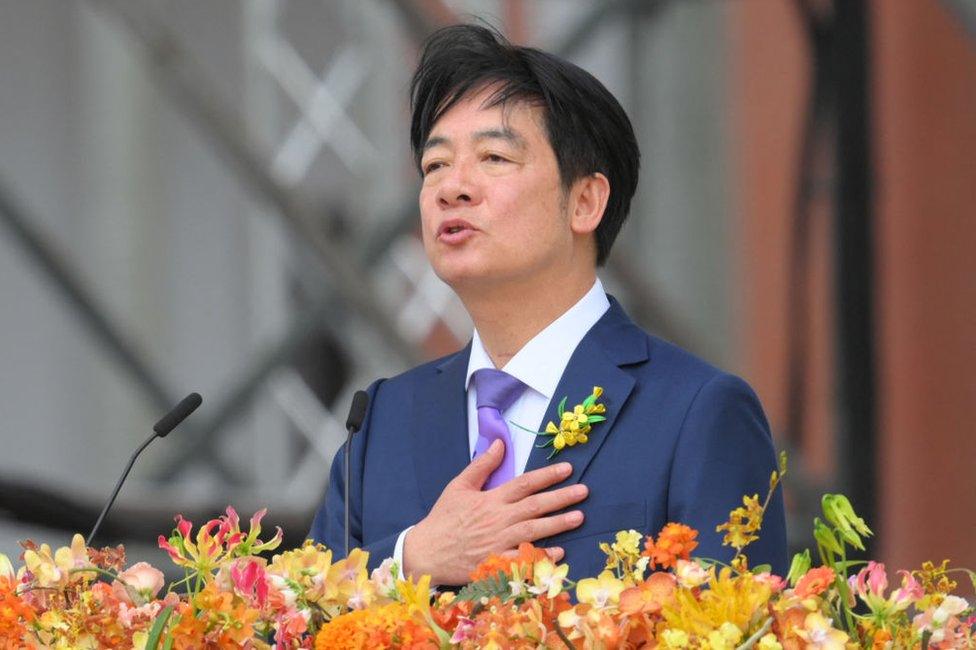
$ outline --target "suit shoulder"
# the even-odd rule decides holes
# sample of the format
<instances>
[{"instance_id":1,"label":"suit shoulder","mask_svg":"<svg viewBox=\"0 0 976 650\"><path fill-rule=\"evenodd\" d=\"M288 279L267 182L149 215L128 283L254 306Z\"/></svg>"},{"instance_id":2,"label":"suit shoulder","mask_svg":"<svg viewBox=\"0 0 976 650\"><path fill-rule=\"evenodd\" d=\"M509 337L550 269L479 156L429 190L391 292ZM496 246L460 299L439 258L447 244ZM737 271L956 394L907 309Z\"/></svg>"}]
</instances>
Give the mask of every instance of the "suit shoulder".
<instances>
[{"instance_id":1,"label":"suit shoulder","mask_svg":"<svg viewBox=\"0 0 976 650\"><path fill-rule=\"evenodd\" d=\"M644 372L661 377L671 385L696 394L700 392L723 392L754 395L753 391L745 380L712 364L675 344L645 332L648 340L649 361L643 368Z\"/></svg>"}]
</instances>

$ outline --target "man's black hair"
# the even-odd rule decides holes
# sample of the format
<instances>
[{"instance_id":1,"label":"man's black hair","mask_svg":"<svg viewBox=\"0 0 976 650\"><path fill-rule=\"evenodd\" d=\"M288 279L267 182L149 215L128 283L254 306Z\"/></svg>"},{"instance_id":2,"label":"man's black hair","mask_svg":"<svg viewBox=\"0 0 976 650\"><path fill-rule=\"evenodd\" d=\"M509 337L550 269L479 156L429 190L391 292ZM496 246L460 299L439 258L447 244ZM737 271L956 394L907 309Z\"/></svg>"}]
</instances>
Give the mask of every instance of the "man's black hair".
<instances>
[{"instance_id":1,"label":"man's black hair","mask_svg":"<svg viewBox=\"0 0 976 650\"><path fill-rule=\"evenodd\" d=\"M548 139L555 153L563 189L568 190L576 180L597 172L603 173L609 181L610 193L602 221L596 230L597 264L602 266L626 217L637 185L640 154L632 126L624 110L608 90L588 72L560 58L537 49L513 45L497 32L478 25L455 25L438 30L426 40L410 89L412 111L411 146L419 169L424 146L434 125L441 116L463 98L488 86L498 86L487 102L487 108L513 101L524 101L542 107Z\"/></svg>"}]
</instances>

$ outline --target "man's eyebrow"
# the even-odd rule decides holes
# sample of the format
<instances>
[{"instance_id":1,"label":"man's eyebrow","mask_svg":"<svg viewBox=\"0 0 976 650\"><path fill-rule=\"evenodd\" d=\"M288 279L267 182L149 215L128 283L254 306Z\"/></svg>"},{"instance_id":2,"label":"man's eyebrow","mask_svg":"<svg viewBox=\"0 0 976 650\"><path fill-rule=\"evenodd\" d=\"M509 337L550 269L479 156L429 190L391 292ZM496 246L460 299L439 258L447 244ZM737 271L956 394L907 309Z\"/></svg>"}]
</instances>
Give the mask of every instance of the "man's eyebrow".
<instances>
[{"instance_id":1,"label":"man's eyebrow","mask_svg":"<svg viewBox=\"0 0 976 650\"><path fill-rule=\"evenodd\" d=\"M526 140L517 132L507 127L501 128L491 128L478 131L473 134L472 140L476 142L488 139L499 139L504 140L521 149L525 149L527 146ZM435 147L444 145L448 146L452 143L447 137L439 136L433 136L426 141L423 147L423 151L425 152Z\"/></svg>"},{"instance_id":2,"label":"man's eyebrow","mask_svg":"<svg viewBox=\"0 0 976 650\"><path fill-rule=\"evenodd\" d=\"M447 138L439 136L435 136L430 138L424 143L423 150L424 152L429 151L428 150L437 146L450 144Z\"/></svg>"},{"instance_id":3,"label":"man's eyebrow","mask_svg":"<svg viewBox=\"0 0 976 650\"><path fill-rule=\"evenodd\" d=\"M507 127L501 128L493 128L479 131L474 134L472 140L477 141L488 139L502 139L521 149L526 148L527 144L524 138L515 131Z\"/></svg>"}]
</instances>

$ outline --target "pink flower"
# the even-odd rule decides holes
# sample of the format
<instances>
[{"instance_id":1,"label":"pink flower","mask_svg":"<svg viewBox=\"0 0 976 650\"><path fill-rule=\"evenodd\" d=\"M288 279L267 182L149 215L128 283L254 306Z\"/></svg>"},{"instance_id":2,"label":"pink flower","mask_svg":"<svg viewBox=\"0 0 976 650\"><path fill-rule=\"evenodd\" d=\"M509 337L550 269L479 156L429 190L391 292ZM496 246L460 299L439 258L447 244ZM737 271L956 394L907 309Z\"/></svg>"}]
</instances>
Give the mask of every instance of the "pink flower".
<instances>
[{"instance_id":1,"label":"pink flower","mask_svg":"<svg viewBox=\"0 0 976 650\"><path fill-rule=\"evenodd\" d=\"M788 584L786 580L770 572L763 572L754 575L754 579L759 583L764 584L769 587L774 594L778 593L784 589Z\"/></svg>"},{"instance_id":2,"label":"pink flower","mask_svg":"<svg viewBox=\"0 0 976 650\"><path fill-rule=\"evenodd\" d=\"M902 576L901 587L886 597L885 592L888 585L887 578L883 564L869 561L866 567L848 580L851 588L869 608L879 621L889 614L904 610L924 596L924 591L916 579L907 571L898 571Z\"/></svg>"},{"instance_id":3,"label":"pink flower","mask_svg":"<svg viewBox=\"0 0 976 650\"><path fill-rule=\"evenodd\" d=\"M137 627L148 627L150 622L156 617L161 610L163 606L160 602L155 602L147 603L138 607L131 607L124 602L120 602L118 611L119 619L123 626L130 629Z\"/></svg>"},{"instance_id":4,"label":"pink flower","mask_svg":"<svg viewBox=\"0 0 976 650\"><path fill-rule=\"evenodd\" d=\"M277 648L284 650L295 646L295 642L300 642L302 636L308 629L308 620L311 613L307 610L288 610L279 614L274 626L276 632L275 636L277 645Z\"/></svg>"},{"instance_id":5,"label":"pink flower","mask_svg":"<svg viewBox=\"0 0 976 650\"><path fill-rule=\"evenodd\" d=\"M145 562L138 562L128 569L118 574L118 579L112 582L113 591L122 601L130 605L140 606L152 600L165 584L165 579L163 573Z\"/></svg>"},{"instance_id":6,"label":"pink flower","mask_svg":"<svg viewBox=\"0 0 976 650\"><path fill-rule=\"evenodd\" d=\"M467 617L461 616L458 619L456 628L450 640L450 643L455 644L460 644L466 641L475 639L475 624L473 620Z\"/></svg>"},{"instance_id":7,"label":"pink flower","mask_svg":"<svg viewBox=\"0 0 976 650\"><path fill-rule=\"evenodd\" d=\"M268 603L268 583L265 569L261 562L255 559L240 561L234 564L230 570L231 577L235 590L247 600L249 604L258 608L262 608Z\"/></svg>"},{"instance_id":8,"label":"pink flower","mask_svg":"<svg viewBox=\"0 0 976 650\"><path fill-rule=\"evenodd\" d=\"M192 528L192 523L184 518L181 513L176 516L176 520L177 524L176 527L180 534L184 538L189 538Z\"/></svg>"},{"instance_id":9,"label":"pink flower","mask_svg":"<svg viewBox=\"0 0 976 650\"><path fill-rule=\"evenodd\" d=\"M921 599L925 595L924 590L921 585L909 571L902 570L898 573L902 575L902 582L901 587L893 592L891 599L897 610L902 610Z\"/></svg>"},{"instance_id":10,"label":"pink flower","mask_svg":"<svg viewBox=\"0 0 976 650\"><path fill-rule=\"evenodd\" d=\"M866 567L861 570L857 575L851 578L852 585L860 596L864 599L869 595L874 595L882 598L888 584L884 563L877 563L873 561L869 561Z\"/></svg>"}]
</instances>

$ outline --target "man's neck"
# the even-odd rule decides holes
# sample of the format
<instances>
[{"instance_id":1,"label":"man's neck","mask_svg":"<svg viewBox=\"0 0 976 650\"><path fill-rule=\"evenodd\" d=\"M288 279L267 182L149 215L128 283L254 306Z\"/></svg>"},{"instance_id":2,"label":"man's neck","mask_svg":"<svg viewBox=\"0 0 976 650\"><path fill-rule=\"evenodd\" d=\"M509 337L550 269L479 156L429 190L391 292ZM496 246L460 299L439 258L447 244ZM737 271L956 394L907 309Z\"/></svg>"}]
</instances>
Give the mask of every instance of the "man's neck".
<instances>
[{"instance_id":1,"label":"man's neck","mask_svg":"<svg viewBox=\"0 0 976 650\"><path fill-rule=\"evenodd\" d=\"M578 302L592 288L596 278L595 272L577 274L560 282L531 287L522 284L518 286L500 286L487 290L482 289L461 297L474 323L484 348L496 368L502 368L524 345Z\"/></svg>"}]
</instances>

